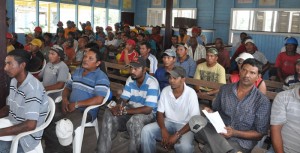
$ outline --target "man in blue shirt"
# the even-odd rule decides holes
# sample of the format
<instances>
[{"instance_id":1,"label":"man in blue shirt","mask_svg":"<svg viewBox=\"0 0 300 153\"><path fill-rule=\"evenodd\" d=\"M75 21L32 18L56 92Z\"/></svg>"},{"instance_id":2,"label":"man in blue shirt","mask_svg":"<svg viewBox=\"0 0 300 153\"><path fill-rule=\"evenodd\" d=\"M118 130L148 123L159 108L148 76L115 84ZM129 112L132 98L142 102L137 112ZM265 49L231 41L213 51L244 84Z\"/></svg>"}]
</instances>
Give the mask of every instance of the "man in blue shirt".
<instances>
[{"instance_id":1,"label":"man in blue shirt","mask_svg":"<svg viewBox=\"0 0 300 153\"><path fill-rule=\"evenodd\" d=\"M205 148L210 152L225 152L232 151L237 152L250 153L253 148L262 137L267 134L270 118L270 109L271 105L267 97L263 94L254 86L254 82L261 77L262 67L262 63L261 63L255 59L248 59L243 62L242 68L240 71L240 78L239 83L229 84L222 86L215 100L212 105L212 109L206 108L207 112L218 111L225 124L227 133L223 133L217 134L215 130L209 122L203 129L200 128L199 124L190 122L190 126L196 133L196 138L203 140L207 144ZM198 116L200 121L202 117ZM201 121L197 122L201 124Z\"/></svg>"},{"instance_id":2,"label":"man in blue shirt","mask_svg":"<svg viewBox=\"0 0 300 153\"><path fill-rule=\"evenodd\" d=\"M75 70L70 80L67 81L66 86L63 92L62 97L62 103L59 103L57 106L55 118L46 130L44 135L46 147L45 152L69 152L63 147L58 143L58 139L55 133L55 122L62 118L68 118L73 124L74 129L81 125L82 113L86 107L93 105L97 105L102 103L109 89L109 80L107 76L104 72L99 69L100 62L100 54L97 49L91 48L85 53L83 58L82 67ZM93 121L97 116L99 108L96 108L89 111L87 121Z\"/></svg>"},{"instance_id":3,"label":"man in blue shirt","mask_svg":"<svg viewBox=\"0 0 300 153\"><path fill-rule=\"evenodd\" d=\"M163 63L163 67L158 68L155 73L154 76L158 81L159 82L160 90L161 92L163 88L169 85L168 75L166 73L172 70L175 64L176 60L176 52L171 49L167 49L163 54L162 56Z\"/></svg>"},{"instance_id":4,"label":"man in blue shirt","mask_svg":"<svg viewBox=\"0 0 300 153\"><path fill-rule=\"evenodd\" d=\"M118 130L123 131L127 130L130 137L129 150L128 152L132 153L136 153L140 152L141 137L141 133L142 129L145 125L154 121L157 107L157 103L160 91L157 80L153 77L146 73L146 61L142 57L138 57L132 60L128 66L130 66L130 76L127 80L121 96L120 103L114 107L105 110L102 123L102 130L98 140L97 153L111 153L112 140L116 135Z\"/></svg>"},{"instance_id":5,"label":"man in blue shirt","mask_svg":"<svg viewBox=\"0 0 300 153\"><path fill-rule=\"evenodd\" d=\"M197 66L195 61L188 55L188 46L185 44L178 44L177 47L177 51L176 51L178 56L177 59L177 60L175 64L176 66L180 66L184 68L186 71L187 78L190 77L188 78L193 78L194 76L194 74L196 70L196 66Z\"/></svg>"}]
</instances>

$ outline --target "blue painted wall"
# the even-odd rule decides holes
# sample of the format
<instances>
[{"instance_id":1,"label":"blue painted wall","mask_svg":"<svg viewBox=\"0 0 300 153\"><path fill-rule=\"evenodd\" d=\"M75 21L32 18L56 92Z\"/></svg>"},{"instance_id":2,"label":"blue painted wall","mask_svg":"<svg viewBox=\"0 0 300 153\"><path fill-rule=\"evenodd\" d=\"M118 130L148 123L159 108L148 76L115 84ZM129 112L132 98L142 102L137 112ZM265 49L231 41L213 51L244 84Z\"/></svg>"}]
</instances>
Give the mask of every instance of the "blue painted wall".
<instances>
[{"instance_id":1,"label":"blue painted wall","mask_svg":"<svg viewBox=\"0 0 300 153\"><path fill-rule=\"evenodd\" d=\"M215 38L220 37L225 40L223 42L228 42L229 35L230 23L231 8L262 8L260 7L267 8L300 8L300 0L277 0L275 5L270 7L270 6L259 6L259 0L253 0L253 2L249 4L241 4L236 1L238 0L178 0L178 8L197 8L197 16L198 22L197 22L199 26L203 27L203 29L214 29L216 30L215 34ZM151 7L152 0L137 0L136 3L135 19L135 23L141 25L146 25L147 19L146 20L147 14L147 8ZM162 7L165 6L165 0L162 0Z\"/></svg>"}]
</instances>

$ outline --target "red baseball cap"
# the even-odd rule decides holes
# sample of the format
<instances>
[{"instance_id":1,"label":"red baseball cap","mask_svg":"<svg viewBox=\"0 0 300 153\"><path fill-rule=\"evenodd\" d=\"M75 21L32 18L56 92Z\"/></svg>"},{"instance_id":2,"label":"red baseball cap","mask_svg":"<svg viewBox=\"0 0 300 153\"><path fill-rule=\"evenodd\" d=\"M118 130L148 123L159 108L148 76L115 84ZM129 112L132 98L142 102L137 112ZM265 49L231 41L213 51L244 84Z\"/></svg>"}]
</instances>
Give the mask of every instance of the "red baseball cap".
<instances>
[{"instance_id":1,"label":"red baseball cap","mask_svg":"<svg viewBox=\"0 0 300 153\"><path fill-rule=\"evenodd\" d=\"M36 27L35 27L34 31L41 32L42 32L42 28L38 26Z\"/></svg>"},{"instance_id":2,"label":"red baseball cap","mask_svg":"<svg viewBox=\"0 0 300 153\"><path fill-rule=\"evenodd\" d=\"M12 34L7 32L6 35L7 40L8 39L12 39L13 37L13 35Z\"/></svg>"},{"instance_id":3,"label":"red baseball cap","mask_svg":"<svg viewBox=\"0 0 300 153\"><path fill-rule=\"evenodd\" d=\"M126 43L127 44L134 46L136 45L136 42L134 40L130 39L128 39Z\"/></svg>"}]
</instances>

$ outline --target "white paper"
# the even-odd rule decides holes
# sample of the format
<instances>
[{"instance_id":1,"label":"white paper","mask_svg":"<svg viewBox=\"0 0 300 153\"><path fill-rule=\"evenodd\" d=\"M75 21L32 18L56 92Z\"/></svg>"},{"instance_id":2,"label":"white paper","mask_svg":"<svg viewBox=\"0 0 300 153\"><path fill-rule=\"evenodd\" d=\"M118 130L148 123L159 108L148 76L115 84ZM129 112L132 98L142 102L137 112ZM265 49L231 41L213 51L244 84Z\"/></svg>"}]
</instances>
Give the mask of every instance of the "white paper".
<instances>
[{"instance_id":1,"label":"white paper","mask_svg":"<svg viewBox=\"0 0 300 153\"><path fill-rule=\"evenodd\" d=\"M202 111L206 116L212 124L216 130L218 134L219 133L227 133L227 130L224 128L226 127L221 117L220 118L220 113L219 115L218 111L212 113L208 113L207 110L203 109L205 110L202 110Z\"/></svg>"}]
</instances>

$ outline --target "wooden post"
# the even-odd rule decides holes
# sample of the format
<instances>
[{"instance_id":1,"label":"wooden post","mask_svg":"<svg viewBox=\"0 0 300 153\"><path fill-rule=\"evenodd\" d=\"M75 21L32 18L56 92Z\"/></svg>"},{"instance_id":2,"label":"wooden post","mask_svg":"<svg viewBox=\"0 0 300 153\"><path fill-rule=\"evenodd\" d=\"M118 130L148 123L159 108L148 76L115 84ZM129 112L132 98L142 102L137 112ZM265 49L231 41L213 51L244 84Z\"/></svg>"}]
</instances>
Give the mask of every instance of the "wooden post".
<instances>
[{"instance_id":1,"label":"wooden post","mask_svg":"<svg viewBox=\"0 0 300 153\"><path fill-rule=\"evenodd\" d=\"M170 48L171 44L172 27L172 16L173 4L173 0L166 0L166 11L165 28L164 45L164 49L166 49Z\"/></svg>"},{"instance_id":2,"label":"wooden post","mask_svg":"<svg viewBox=\"0 0 300 153\"><path fill-rule=\"evenodd\" d=\"M8 27L7 29L6 20L6 0L0 0L0 108L1 108L6 105L6 98L8 94L8 89L7 85L8 81L7 82L8 78L5 72L4 71L4 64L5 58L7 54L6 47L6 34Z\"/></svg>"}]
</instances>

